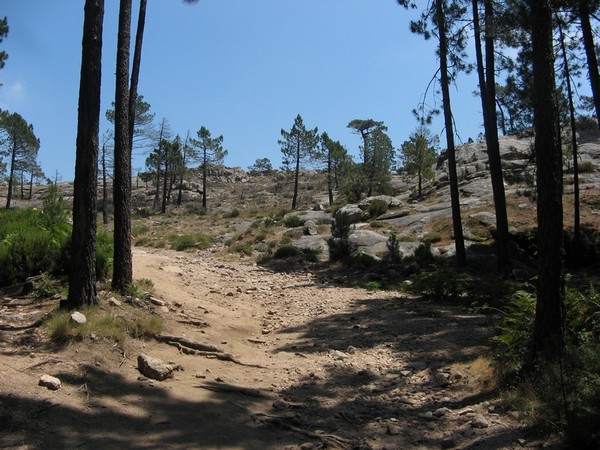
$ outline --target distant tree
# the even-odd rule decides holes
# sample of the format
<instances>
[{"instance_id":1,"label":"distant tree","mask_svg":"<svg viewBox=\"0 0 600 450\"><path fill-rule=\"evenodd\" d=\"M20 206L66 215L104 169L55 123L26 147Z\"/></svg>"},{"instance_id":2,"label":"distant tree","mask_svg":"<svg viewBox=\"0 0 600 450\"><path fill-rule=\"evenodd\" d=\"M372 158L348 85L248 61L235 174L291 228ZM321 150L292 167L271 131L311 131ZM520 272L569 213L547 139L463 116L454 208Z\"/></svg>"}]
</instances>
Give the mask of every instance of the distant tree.
<instances>
[{"instance_id":1,"label":"distant tree","mask_svg":"<svg viewBox=\"0 0 600 450\"><path fill-rule=\"evenodd\" d=\"M4 38L7 37L9 30L8 21L6 15L4 18L0 20L0 43L2 43ZM8 58L8 54L4 51L0 51L0 69L1 69L5 66L5 62Z\"/></svg>"},{"instance_id":2,"label":"distant tree","mask_svg":"<svg viewBox=\"0 0 600 450\"><path fill-rule=\"evenodd\" d=\"M283 156L283 165L285 170L289 171L293 170L294 176L294 189L292 203L292 209L295 210L297 206L299 183L299 173L304 162L313 158L319 139L318 132L318 128L307 130L300 114L298 114L290 131L281 129L282 140L278 140Z\"/></svg>"},{"instance_id":3,"label":"distant tree","mask_svg":"<svg viewBox=\"0 0 600 450\"><path fill-rule=\"evenodd\" d=\"M332 205L334 201L333 191L338 188L338 177L340 170L340 161L348 157L347 151L339 141L333 141L325 131L321 136L321 142L320 159L323 160L326 166L328 197L329 205Z\"/></svg>"},{"instance_id":4,"label":"distant tree","mask_svg":"<svg viewBox=\"0 0 600 450\"><path fill-rule=\"evenodd\" d=\"M114 209L114 259L113 266L112 287L116 292L125 293L132 282L133 276L131 245L131 156L129 130L129 75L131 18L132 0L120 0L117 43L116 81L115 96L115 145L113 195Z\"/></svg>"},{"instance_id":5,"label":"distant tree","mask_svg":"<svg viewBox=\"0 0 600 450\"><path fill-rule=\"evenodd\" d=\"M367 172L368 176L367 183L368 183L367 192L369 196L376 194L388 194L391 188L391 168L393 164L395 153L391 140L385 132L384 128L380 127L373 130L367 138L368 146L368 165Z\"/></svg>"},{"instance_id":6,"label":"distant tree","mask_svg":"<svg viewBox=\"0 0 600 450\"><path fill-rule=\"evenodd\" d=\"M387 128L382 121L376 121L372 119L355 119L350 121L347 127L352 129L361 136L363 141L361 149L364 178L366 184L365 189L368 196L372 195L374 184L377 176L374 172L375 162L374 158L376 154L371 144L377 141L369 138L378 129L380 133L387 131Z\"/></svg>"},{"instance_id":7,"label":"distant tree","mask_svg":"<svg viewBox=\"0 0 600 450\"><path fill-rule=\"evenodd\" d=\"M136 102L133 133L132 138L132 150L144 148L148 145L148 140L152 139L154 134L153 125L155 117L155 114L151 112L151 105L145 101L143 95L138 95ZM106 117L108 121L114 125L115 123L115 102L112 102L110 109L106 110Z\"/></svg>"},{"instance_id":8,"label":"distant tree","mask_svg":"<svg viewBox=\"0 0 600 450\"><path fill-rule=\"evenodd\" d=\"M273 170L272 164L269 158L258 158L253 165L248 167L249 173L254 174L264 174L272 172Z\"/></svg>"},{"instance_id":9,"label":"distant tree","mask_svg":"<svg viewBox=\"0 0 600 450\"><path fill-rule=\"evenodd\" d=\"M32 162L34 163L29 168L30 179L29 184L28 200L32 200L33 190L33 183L37 180L45 178L45 174L42 169L37 160Z\"/></svg>"},{"instance_id":10,"label":"distant tree","mask_svg":"<svg viewBox=\"0 0 600 450\"><path fill-rule=\"evenodd\" d=\"M190 160L194 158L195 154L194 150L191 144L189 133L188 131L186 138L181 148L181 159L179 179L179 188L178 192L177 205L180 206L182 202L182 195L183 191L184 177L188 170L188 164Z\"/></svg>"},{"instance_id":11,"label":"distant tree","mask_svg":"<svg viewBox=\"0 0 600 450\"><path fill-rule=\"evenodd\" d=\"M227 150L223 148L223 136L221 135L213 139L209 130L203 126L197 132L198 139L192 139L191 142L196 151L196 158L200 165L202 173L202 208L205 212L207 209L207 191L208 169L210 165L222 164L224 159L228 154Z\"/></svg>"},{"instance_id":12,"label":"distant tree","mask_svg":"<svg viewBox=\"0 0 600 450\"><path fill-rule=\"evenodd\" d=\"M104 0L86 0L82 48L81 75L79 91L78 120L76 147L76 157L73 200L73 223L71 241L71 265L68 296L64 306L72 309L97 303L96 282L96 242L97 220L96 214L98 141L99 129L103 15L104 17Z\"/></svg>"},{"instance_id":13,"label":"distant tree","mask_svg":"<svg viewBox=\"0 0 600 450\"><path fill-rule=\"evenodd\" d=\"M161 212L162 214L166 213L166 206L170 196L170 192L177 175L181 172L182 161L181 148L181 141L178 135L173 141L165 141L162 146L163 152L163 163L164 167L163 174L163 188Z\"/></svg>"},{"instance_id":14,"label":"distant tree","mask_svg":"<svg viewBox=\"0 0 600 450\"><path fill-rule=\"evenodd\" d=\"M15 180L15 174L22 170L28 165L32 164L36 159L40 143L33 130L33 126L29 124L17 113L10 113L4 110L0 110L0 156L9 156L9 164L8 189L6 207L7 209L11 207L11 203Z\"/></svg>"},{"instance_id":15,"label":"distant tree","mask_svg":"<svg viewBox=\"0 0 600 450\"><path fill-rule=\"evenodd\" d=\"M560 124L556 98L553 39L552 0L537 0L529 2L529 16L531 23L531 39L533 51L533 86L537 193L538 251L538 272L536 313L534 325L534 356L542 356L552 359L558 359L562 354L564 345L565 319L565 291L562 190L562 165Z\"/></svg>"},{"instance_id":16,"label":"distant tree","mask_svg":"<svg viewBox=\"0 0 600 450\"><path fill-rule=\"evenodd\" d=\"M432 179L435 174L433 167L437 158L437 149L439 144L439 140L437 136L432 136L430 131L425 125L420 125L411 135L409 140L404 142L401 147L401 160L404 168L410 175L417 175L418 181L418 196L422 197L422 185L423 179Z\"/></svg>"},{"instance_id":17,"label":"distant tree","mask_svg":"<svg viewBox=\"0 0 600 450\"><path fill-rule=\"evenodd\" d=\"M100 151L99 163L100 167L102 182L102 210L103 224L108 224L108 190L107 185L108 177L111 176L113 167L112 148L113 135L111 131L106 131L102 139L102 145Z\"/></svg>"}]
</instances>

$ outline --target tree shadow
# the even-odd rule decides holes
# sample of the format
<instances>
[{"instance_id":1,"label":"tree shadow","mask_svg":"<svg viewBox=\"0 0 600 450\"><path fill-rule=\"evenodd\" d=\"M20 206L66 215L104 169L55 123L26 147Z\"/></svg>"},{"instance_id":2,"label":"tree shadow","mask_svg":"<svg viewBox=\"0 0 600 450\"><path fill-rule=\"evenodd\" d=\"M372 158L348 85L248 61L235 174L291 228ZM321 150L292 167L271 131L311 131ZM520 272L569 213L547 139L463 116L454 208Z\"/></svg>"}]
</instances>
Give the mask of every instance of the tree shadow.
<instances>
[{"instance_id":1,"label":"tree shadow","mask_svg":"<svg viewBox=\"0 0 600 450\"><path fill-rule=\"evenodd\" d=\"M184 399L170 391L169 382L157 383L128 379L122 374L105 372L93 366L82 366L79 374L74 376L72 372L56 373L68 395L77 395L85 397L85 410L60 403L60 397L49 394L47 399L40 399L24 392L18 395L0 394L0 448L22 445L32 449L68 448L103 449L139 448L225 448L266 449L295 444L296 440L293 435L278 433L253 422L253 410L266 408L265 399L256 399L236 394L210 394L209 400ZM197 397L207 399L204 393Z\"/></svg>"},{"instance_id":2,"label":"tree shadow","mask_svg":"<svg viewBox=\"0 0 600 450\"><path fill-rule=\"evenodd\" d=\"M490 386L484 386L468 368L479 357L489 351L488 344L493 332L493 319L488 316L470 313L464 308L418 299L363 298L355 301L343 311L320 317L301 325L280 330L281 334L299 334L295 342L277 348L274 352L292 352L299 355L312 354L320 363L320 367L305 373L301 379L282 393L285 399L305 407L297 411L296 418L311 427L339 434L362 448L405 448L419 446L438 448L451 446L493 449L515 444L528 431L505 415L497 392ZM479 428L473 419L479 413L485 416L487 424Z\"/></svg>"}]
</instances>

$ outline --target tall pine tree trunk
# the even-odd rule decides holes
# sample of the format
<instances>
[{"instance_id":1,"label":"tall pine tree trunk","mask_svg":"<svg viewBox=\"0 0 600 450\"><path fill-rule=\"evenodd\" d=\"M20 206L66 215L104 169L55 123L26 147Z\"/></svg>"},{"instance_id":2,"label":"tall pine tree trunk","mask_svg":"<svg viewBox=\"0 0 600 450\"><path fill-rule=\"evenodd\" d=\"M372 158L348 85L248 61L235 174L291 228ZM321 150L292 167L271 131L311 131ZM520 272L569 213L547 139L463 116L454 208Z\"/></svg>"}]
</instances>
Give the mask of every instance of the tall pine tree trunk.
<instances>
[{"instance_id":1,"label":"tall pine tree trunk","mask_svg":"<svg viewBox=\"0 0 600 450\"><path fill-rule=\"evenodd\" d=\"M114 205L114 261L112 287L116 292L125 293L133 278L131 243L131 155L129 149L129 60L130 48L131 0L120 0L117 52L117 66L115 100L115 167L113 193Z\"/></svg>"},{"instance_id":2,"label":"tall pine tree trunk","mask_svg":"<svg viewBox=\"0 0 600 450\"><path fill-rule=\"evenodd\" d=\"M593 36L593 31L590 22L589 0L579 0L579 16L580 20L584 46L586 54L588 68L588 72L596 114L598 125L600 128L600 77L596 52Z\"/></svg>"},{"instance_id":3,"label":"tall pine tree trunk","mask_svg":"<svg viewBox=\"0 0 600 450\"><path fill-rule=\"evenodd\" d=\"M567 97L569 108L569 113L571 132L571 139L573 163L573 171L574 181L573 185L574 193L574 242L576 247L579 243L580 237L580 197L579 182L578 159L577 129L573 96L573 91L571 83L571 74L565 42L565 38L560 20L557 20L559 32L560 43L564 69L564 73L567 90Z\"/></svg>"},{"instance_id":4,"label":"tall pine tree trunk","mask_svg":"<svg viewBox=\"0 0 600 450\"><path fill-rule=\"evenodd\" d=\"M96 212L98 156L98 146L100 103L102 36L104 9L104 0L86 0L84 11L84 20L78 113L78 123L76 143L76 157L73 205L73 223L71 241L71 265L68 296L64 306L72 309L97 303L96 280L96 235L97 223Z\"/></svg>"},{"instance_id":5,"label":"tall pine tree trunk","mask_svg":"<svg viewBox=\"0 0 600 450\"><path fill-rule=\"evenodd\" d=\"M534 356L543 355L547 357L554 358L562 354L564 342L565 313L564 308L564 256L563 233L562 182L562 165L560 131L555 82L553 44L552 9L551 0L530 0L532 32L534 121L537 176L538 268L537 300L534 330Z\"/></svg>"},{"instance_id":6,"label":"tall pine tree trunk","mask_svg":"<svg viewBox=\"0 0 600 450\"><path fill-rule=\"evenodd\" d=\"M292 203L292 210L296 210L297 206L297 201L299 185L300 157L301 159L301 138L298 134L297 139L297 146L295 166L294 183L294 189Z\"/></svg>"},{"instance_id":7,"label":"tall pine tree trunk","mask_svg":"<svg viewBox=\"0 0 600 450\"><path fill-rule=\"evenodd\" d=\"M456 252L456 259L459 266L466 266L466 256L462 226L456 162L454 136L453 124L450 99L449 86L448 65L447 61L448 55L445 14L443 4L443 0L436 0L436 15L439 34L440 81L442 93L445 128L447 144L448 166L450 185L451 204L454 236Z\"/></svg>"},{"instance_id":8,"label":"tall pine tree trunk","mask_svg":"<svg viewBox=\"0 0 600 450\"><path fill-rule=\"evenodd\" d=\"M131 77L129 100L129 151L132 152L133 148L133 140L135 123L135 119L137 99L137 91L141 61L143 38L145 23L146 10L147 0L140 0L140 6L139 10L133 59Z\"/></svg>"},{"instance_id":9,"label":"tall pine tree trunk","mask_svg":"<svg viewBox=\"0 0 600 450\"><path fill-rule=\"evenodd\" d=\"M489 160L496 219L496 231L495 240L497 256L497 270L506 273L510 271L511 265L509 247L509 236L504 185L501 162L496 110L495 73L495 60L494 37L495 30L492 0L485 0L485 55L486 63L484 67L481 43L479 22L478 4L477 0L473 0L473 15L475 30L475 38L477 61L477 68L479 80L487 151Z\"/></svg>"}]
</instances>

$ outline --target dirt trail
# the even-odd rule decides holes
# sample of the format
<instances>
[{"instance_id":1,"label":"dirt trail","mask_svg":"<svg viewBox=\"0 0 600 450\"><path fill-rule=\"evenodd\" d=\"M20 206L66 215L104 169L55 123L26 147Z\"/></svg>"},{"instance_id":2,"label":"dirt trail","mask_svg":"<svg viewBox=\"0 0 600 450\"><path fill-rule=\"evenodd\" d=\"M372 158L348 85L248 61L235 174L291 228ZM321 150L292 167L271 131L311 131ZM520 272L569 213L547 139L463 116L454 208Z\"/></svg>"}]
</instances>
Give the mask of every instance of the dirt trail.
<instances>
[{"instance_id":1,"label":"dirt trail","mask_svg":"<svg viewBox=\"0 0 600 450\"><path fill-rule=\"evenodd\" d=\"M7 331L0 331L0 448L77 448L268 449L355 448L364 449L453 448L507 449L535 447L541 443L531 440L515 414L502 411L495 396L486 388L477 358L483 351L492 331L489 317L470 314L460 308L435 305L394 293L341 287L334 276L312 274L308 272L280 273L240 261L223 262L206 253L194 254L136 248L134 252L134 278L153 280L156 297L167 304L157 309L166 319L166 333L218 346L243 364L184 353L165 343L133 341L123 354L117 348L86 341L55 351L23 340L17 346ZM160 382L144 379L137 369L137 356L141 353L181 366L172 379ZM43 372L62 379L62 389L52 392L36 384Z\"/></svg>"}]
</instances>

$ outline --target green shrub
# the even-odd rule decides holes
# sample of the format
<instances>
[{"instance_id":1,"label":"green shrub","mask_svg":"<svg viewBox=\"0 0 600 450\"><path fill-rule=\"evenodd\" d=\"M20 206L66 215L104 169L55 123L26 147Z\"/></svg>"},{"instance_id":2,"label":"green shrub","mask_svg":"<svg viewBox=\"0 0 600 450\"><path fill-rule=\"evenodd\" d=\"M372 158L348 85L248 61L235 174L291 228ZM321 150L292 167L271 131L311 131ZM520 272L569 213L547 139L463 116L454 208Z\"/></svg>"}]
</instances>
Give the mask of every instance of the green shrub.
<instances>
[{"instance_id":1,"label":"green shrub","mask_svg":"<svg viewBox=\"0 0 600 450\"><path fill-rule=\"evenodd\" d=\"M347 264L351 263L352 259L356 256L357 252L356 245L350 241L350 236L352 229L352 225L347 214L336 213L335 220L331 227L332 237L327 242L329 248L330 260L332 262L341 262Z\"/></svg>"},{"instance_id":2,"label":"green shrub","mask_svg":"<svg viewBox=\"0 0 600 450\"><path fill-rule=\"evenodd\" d=\"M385 260L393 264L399 264L402 260L402 254L400 250L400 241L396 233L392 233L388 239L386 244L387 252L385 256Z\"/></svg>"},{"instance_id":3,"label":"green shrub","mask_svg":"<svg viewBox=\"0 0 600 450\"><path fill-rule=\"evenodd\" d=\"M101 230L97 235L96 260L96 276L98 280L105 280L111 275L113 267L113 260L114 246L113 235L105 230Z\"/></svg>"},{"instance_id":4,"label":"green shrub","mask_svg":"<svg viewBox=\"0 0 600 450\"><path fill-rule=\"evenodd\" d=\"M148 233L150 229L149 228L147 225L137 225L132 228L132 236L137 237Z\"/></svg>"},{"instance_id":5,"label":"green shrub","mask_svg":"<svg viewBox=\"0 0 600 450\"><path fill-rule=\"evenodd\" d=\"M282 259L295 258L300 256L302 252L298 248L291 245L283 245L285 246L278 247L273 254L273 259Z\"/></svg>"},{"instance_id":6,"label":"green shrub","mask_svg":"<svg viewBox=\"0 0 600 450\"><path fill-rule=\"evenodd\" d=\"M172 235L167 238L171 241L171 248L177 251L184 251L190 249L190 248L205 249L209 248L213 242L213 238L210 236L202 234L197 234L195 235Z\"/></svg>"},{"instance_id":7,"label":"green shrub","mask_svg":"<svg viewBox=\"0 0 600 450\"><path fill-rule=\"evenodd\" d=\"M412 293L419 294L442 299L454 299L461 296L466 291L463 278L459 276L456 270L449 266L440 266L433 270L420 272L415 274L411 277L411 284L409 289Z\"/></svg>"},{"instance_id":8,"label":"green shrub","mask_svg":"<svg viewBox=\"0 0 600 450\"><path fill-rule=\"evenodd\" d=\"M286 216L284 219L284 225L289 228L293 228L298 227L302 225L302 222L298 215L294 214L293 214Z\"/></svg>"},{"instance_id":9,"label":"green shrub","mask_svg":"<svg viewBox=\"0 0 600 450\"><path fill-rule=\"evenodd\" d=\"M425 235L422 240L425 244L432 244L438 242L440 242L442 238L440 233L438 232L430 232Z\"/></svg>"},{"instance_id":10,"label":"green shrub","mask_svg":"<svg viewBox=\"0 0 600 450\"><path fill-rule=\"evenodd\" d=\"M578 172L581 173L593 173L596 169L596 167L593 161L589 160L587 161L583 161L578 164Z\"/></svg>"},{"instance_id":11,"label":"green shrub","mask_svg":"<svg viewBox=\"0 0 600 450\"><path fill-rule=\"evenodd\" d=\"M388 210L388 203L381 199L376 199L369 203L368 212L370 217L375 218L387 212Z\"/></svg>"},{"instance_id":12,"label":"green shrub","mask_svg":"<svg viewBox=\"0 0 600 450\"><path fill-rule=\"evenodd\" d=\"M224 218L234 218L239 217L240 213L240 212L237 208L233 208L232 210L225 213L223 215Z\"/></svg>"}]
</instances>

